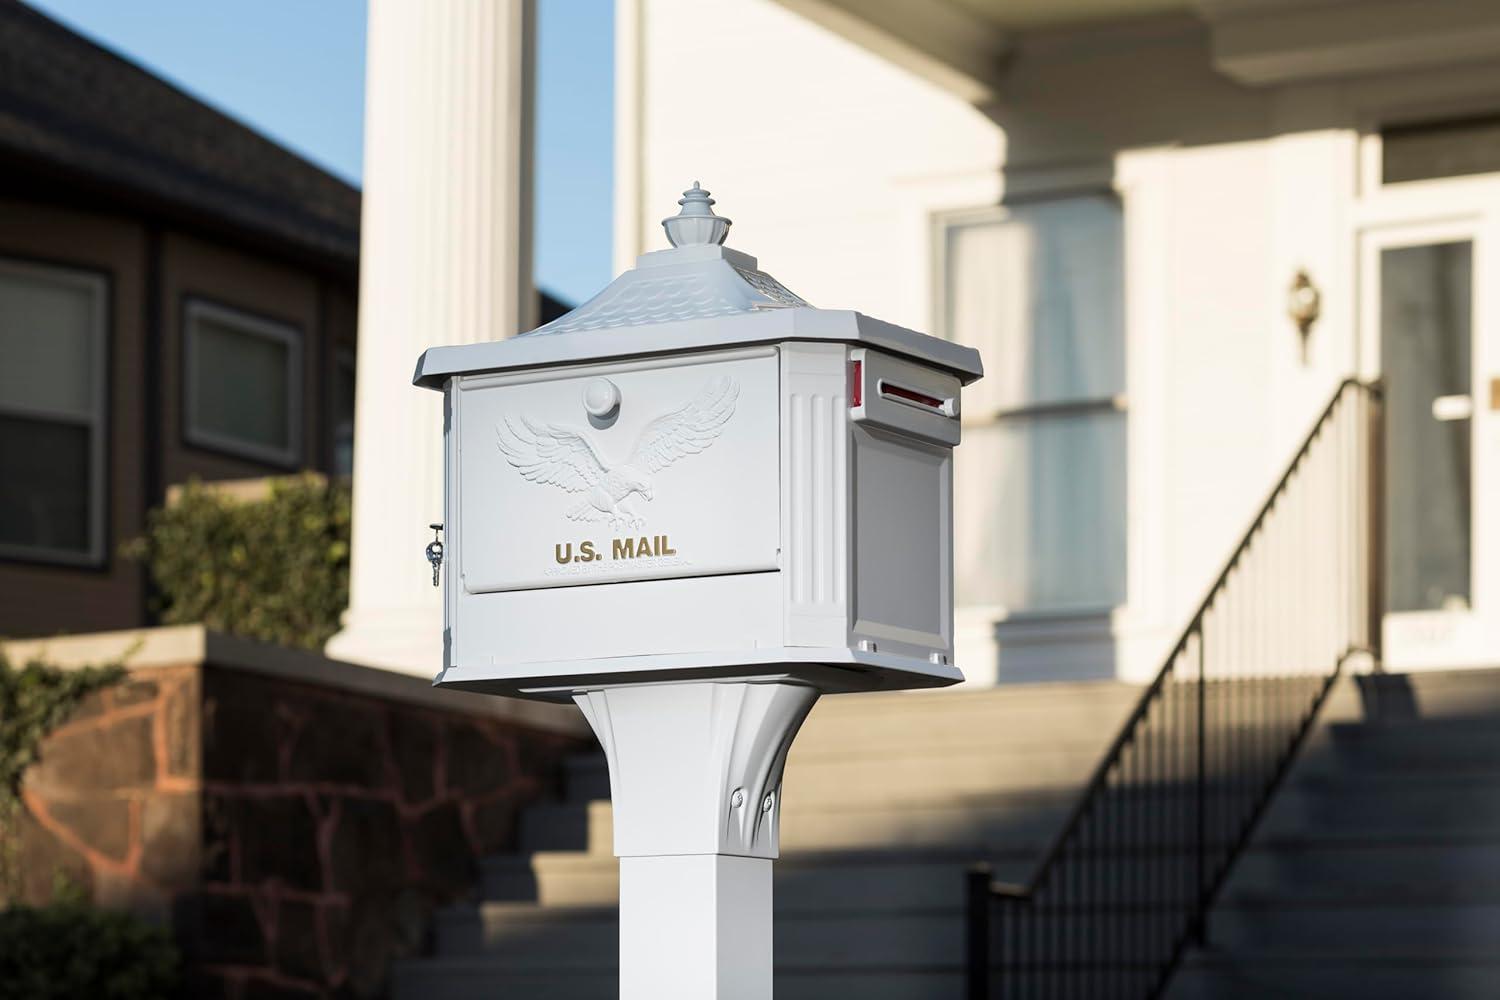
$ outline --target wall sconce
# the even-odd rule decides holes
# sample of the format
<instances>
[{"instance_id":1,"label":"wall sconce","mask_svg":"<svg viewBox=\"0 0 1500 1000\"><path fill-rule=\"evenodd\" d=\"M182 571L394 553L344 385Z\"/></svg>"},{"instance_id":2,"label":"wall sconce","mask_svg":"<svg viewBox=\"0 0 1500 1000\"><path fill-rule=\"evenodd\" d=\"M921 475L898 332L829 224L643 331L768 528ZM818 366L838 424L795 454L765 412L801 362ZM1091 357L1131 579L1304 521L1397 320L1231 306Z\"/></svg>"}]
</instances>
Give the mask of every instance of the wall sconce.
<instances>
[{"instance_id":1,"label":"wall sconce","mask_svg":"<svg viewBox=\"0 0 1500 1000\"><path fill-rule=\"evenodd\" d=\"M1287 306L1287 314L1295 325L1300 336L1301 360L1305 365L1308 355L1308 343L1312 328L1320 316L1321 308L1321 294L1305 268L1298 268L1288 291Z\"/></svg>"}]
</instances>

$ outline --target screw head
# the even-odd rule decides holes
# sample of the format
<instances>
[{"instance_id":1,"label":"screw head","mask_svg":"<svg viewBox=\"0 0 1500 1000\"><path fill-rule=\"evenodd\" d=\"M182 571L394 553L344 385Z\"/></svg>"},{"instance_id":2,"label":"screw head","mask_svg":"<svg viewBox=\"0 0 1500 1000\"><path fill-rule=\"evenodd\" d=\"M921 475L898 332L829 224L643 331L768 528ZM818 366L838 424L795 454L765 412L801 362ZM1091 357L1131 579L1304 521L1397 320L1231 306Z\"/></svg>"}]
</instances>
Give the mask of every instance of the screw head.
<instances>
[{"instance_id":1,"label":"screw head","mask_svg":"<svg viewBox=\"0 0 1500 1000\"><path fill-rule=\"evenodd\" d=\"M775 793L768 793L765 797L762 803L763 812L769 813L774 808L775 802Z\"/></svg>"},{"instance_id":2,"label":"screw head","mask_svg":"<svg viewBox=\"0 0 1500 1000\"><path fill-rule=\"evenodd\" d=\"M732 807L738 808L743 806L745 799L745 792L741 789L737 789L732 793L731 800Z\"/></svg>"}]
</instances>

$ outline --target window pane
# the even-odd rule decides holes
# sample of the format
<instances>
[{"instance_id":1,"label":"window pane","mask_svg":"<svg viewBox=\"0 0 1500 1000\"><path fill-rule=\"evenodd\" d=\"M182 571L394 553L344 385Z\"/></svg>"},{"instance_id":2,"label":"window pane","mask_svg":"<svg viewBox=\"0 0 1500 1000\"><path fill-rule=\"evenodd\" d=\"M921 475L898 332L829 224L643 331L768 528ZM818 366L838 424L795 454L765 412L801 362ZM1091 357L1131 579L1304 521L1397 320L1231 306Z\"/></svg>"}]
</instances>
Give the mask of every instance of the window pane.
<instances>
[{"instance_id":1,"label":"window pane","mask_svg":"<svg viewBox=\"0 0 1500 1000\"><path fill-rule=\"evenodd\" d=\"M1002 219L952 227L948 237L947 337L978 348L987 361L986 378L966 392L966 405L975 413L1069 400L1108 398L1122 392L1124 384L1123 285L1123 229L1118 202L1104 197L1085 197L1010 207Z\"/></svg>"},{"instance_id":2,"label":"window pane","mask_svg":"<svg viewBox=\"0 0 1500 1000\"><path fill-rule=\"evenodd\" d=\"M93 416L92 384L95 359L96 290L65 277L50 277L40 270L0 268L0 388L0 408L84 416Z\"/></svg>"},{"instance_id":3,"label":"window pane","mask_svg":"<svg viewBox=\"0 0 1500 1000\"><path fill-rule=\"evenodd\" d=\"M89 554L90 550L89 484L90 480L90 432L87 427L0 414L0 544Z\"/></svg>"},{"instance_id":4,"label":"window pane","mask_svg":"<svg viewBox=\"0 0 1500 1000\"><path fill-rule=\"evenodd\" d=\"M1389 183L1468 175L1500 171L1500 117L1484 118L1388 128L1382 134L1382 182Z\"/></svg>"},{"instance_id":5,"label":"window pane","mask_svg":"<svg viewBox=\"0 0 1500 1000\"><path fill-rule=\"evenodd\" d=\"M1000 606L1011 611L1114 607L1125 599L1125 417L1115 410L1008 420L990 426L966 428L957 460L957 537L954 551L959 602Z\"/></svg>"},{"instance_id":6,"label":"window pane","mask_svg":"<svg viewBox=\"0 0 1500 1000\"><path fill-rule=\"evenodd\" d=\"M1387 600L1391 611L1427 610L1468 607L1470 599L1471 473L1470 419L1438 419L1433 403L1441 396L1468 396L1471 390L1472 243L1459 242L1385 250L1381 256L1381 362L1386 382Z\"/></svg>"},{"instance_id":7,"label":"window pane","mask_svg":"<svg viewBox=\"0 0 1500 1000\"><path fill-rule=\"evenodd\" d=\"M220 439L278 451L290 451L292 444L289 412L288 373L292 358L290 344L201 314L194 319L194 396L196 403L192 423L193 430Z\"/></svg>"}]
</instances>

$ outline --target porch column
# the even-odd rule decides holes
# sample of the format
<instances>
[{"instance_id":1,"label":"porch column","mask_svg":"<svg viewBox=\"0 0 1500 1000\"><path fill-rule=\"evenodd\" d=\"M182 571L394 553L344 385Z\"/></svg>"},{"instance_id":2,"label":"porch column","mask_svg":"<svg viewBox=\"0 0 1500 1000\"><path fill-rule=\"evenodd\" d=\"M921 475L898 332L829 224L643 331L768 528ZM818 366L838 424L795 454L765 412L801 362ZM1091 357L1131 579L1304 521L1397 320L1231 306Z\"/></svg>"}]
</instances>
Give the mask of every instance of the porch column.
<instances>
[{"instance_id":1,"label":"porch column","mask_svg":"<svg viewBox=\"0 0 1500 1000\"><path fill-rule=\"evenodd\" d=\"M442 597L422 556L433 523L443 520L442 399L410 388L413 359L429 346L492 340L533 327L534 293L531 281L531 190L534 0L464 3L370 0L368 19L365 150L356 400L351 595L342 630L325 647L331 657L425 675L437 674L442 660Z\"/></svg>"}]
</instances>

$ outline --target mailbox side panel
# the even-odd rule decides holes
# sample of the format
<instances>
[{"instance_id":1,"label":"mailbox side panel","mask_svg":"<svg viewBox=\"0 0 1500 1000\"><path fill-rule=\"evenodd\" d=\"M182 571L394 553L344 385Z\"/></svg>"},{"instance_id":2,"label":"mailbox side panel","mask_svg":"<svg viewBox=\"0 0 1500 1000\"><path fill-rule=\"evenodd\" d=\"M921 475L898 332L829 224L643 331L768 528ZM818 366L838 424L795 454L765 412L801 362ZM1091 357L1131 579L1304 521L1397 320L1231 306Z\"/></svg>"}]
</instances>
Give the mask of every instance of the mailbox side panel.
<instances>
[{"instance_id":1,"label":"mailbox side panel","mask_svg":"<svg viewBox=\"0 0 1500 1000\"><path fill-rule=\"evenodd\" d=\"M854 589L852 642L872 642L882 651L927 658L934 653L952 656L952 450L856 426L852 436L854 448Z\"/></svg>"},{"instance_id":2,"label":"mailbox side panel","mask_svg":"<svg viewBox=\"0 0 1500 1000\"><path fill-rule=\"evenodd\" d=\"M959 383L950 376L870 350L854 349L852 373L860 380L859 401L850 411L853 588L851 645L926 659L940 655L945 663L952 658L952 534L953 446L959 439Z\"/></svg>"},{"instance_id":3,"label":"mailbox side panel","mask_svg":"<svg viewBox=\"0 0 1500 1000\"><path fill-rule=\"evenodd\" d=\"M849 640L849 545L847 349L838 344L790 343L782 351L781 453L783 569L786 645L802 647L846 648Z\"/></svg>"}]
</instances>

